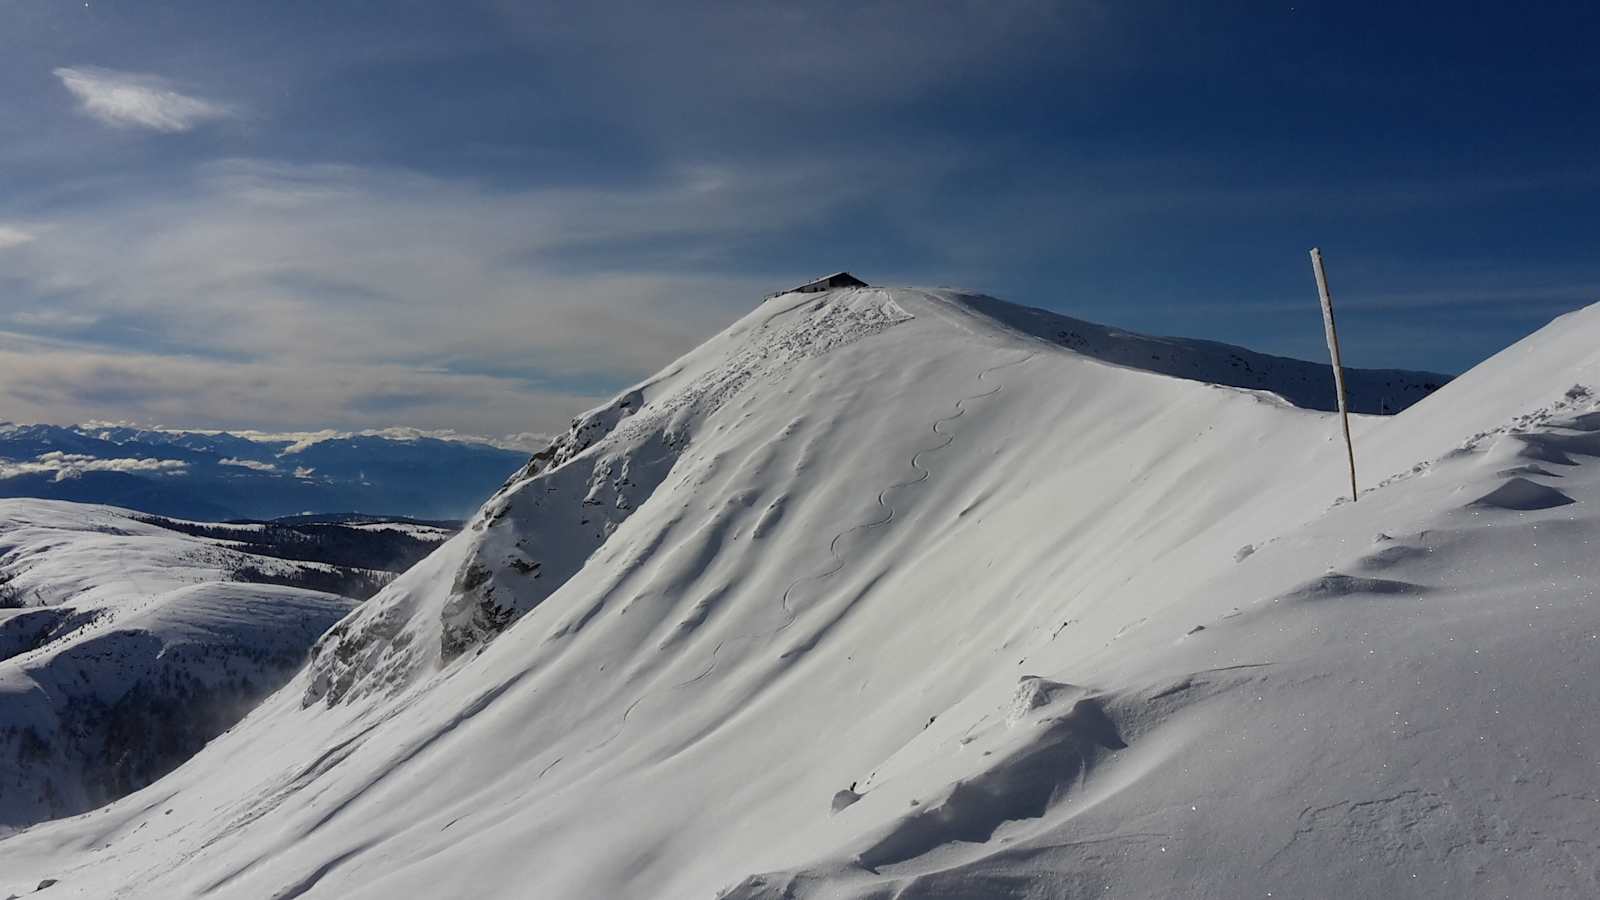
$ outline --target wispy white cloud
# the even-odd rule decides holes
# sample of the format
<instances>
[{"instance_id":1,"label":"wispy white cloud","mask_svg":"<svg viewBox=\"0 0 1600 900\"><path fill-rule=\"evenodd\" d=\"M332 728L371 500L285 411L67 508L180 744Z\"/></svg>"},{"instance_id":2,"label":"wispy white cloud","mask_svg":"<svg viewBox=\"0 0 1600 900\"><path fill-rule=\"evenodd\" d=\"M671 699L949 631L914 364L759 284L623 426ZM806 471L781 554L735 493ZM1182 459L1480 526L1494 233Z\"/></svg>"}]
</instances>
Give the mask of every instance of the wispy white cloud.
<instances>
[{"instance_id":1,"label":"wispy white cloud","mask_svg":"<svg viewBox=\"0 0 1600 900\"><path fill-rule=\"evenodd\" d=\"M509 449L536 451L544 449L553 440L553 435L539 432L521 432L505 435L498 439L497 445Z\"/></svg>"},{"instance_id":2,"label":"wispy white cloud","mask_svg":"<svg viewBox=\"0 0 1600 900\"><path fill-rule=\"evenodd\" d=\"M36 238L34 234L19 227L0 223L0 250L22 245L31 242Z\"/></svg>"},{"instance_id":3,"label":"wispy white cloud","mask_svg":"<svg viewBox=\"0 0 1600 900\"><path fill-rule=\"evenodd\" d=\"M98 315L60 310L30 310L19 310L9 317L11 322L18 326L46 330L68 329L86 327L94 324L101 319Z\"/></svg>"},{"instance_id":4,"label":"wispy white cloud","mask_svg":"<svg viewBox=\"0 0 1600 900\"><path fill-rule=\"evenodd\" d=\"M840 165L693 165L646 187L560 187L490 190L476 182L381 168L293 165L238 160L201 165L190 183L56 216L49 238L20 249L2 273L16 288L0 293L0 328L11 322L11 342L0 332L0 392L16 415L54 421L112 418L294 430L317 424L347 432L396 422L480 434L560 432L572 415L630 381L643 378L753 306L770 289L835 260L797 260L795 270L765 276L727 270L728 246L776 239L790 229L816 226L857 200L853 184L904 185L910 166L899 160Z\"/></svg>"},{"instance_id":5,"label":"wispy white cloud","mask_svg":"<svg viewBox=\"0 0 1600 900\"><path fill-rule=\"evenodd\" d=\"M497 437L462 433L452 429L427 429L405 426L395 426L384 428L343 431L327 429L310 432L281 432L275 433L250 430L229 432L235 435L262 442L291 441L278 455L285 456L303 452L319 443L331 440L342 440L354 437L377 437L397 441L414 441L424 439L488 445L506 449L531 451L541 449L550 442L551 436L543 433L524 432Z\"/></svg>"},{"instance_id":6,"label":"wispy white cloud","mask_svg":"<svg viewBox=\"0 0 1600 900\"><path fill-rule=\"evenodd\" d=\"M88 472L150 473L154 472L175 473L187 469L188 463L181 460L142 458L99 458L83 454L74 454L61 451L50 451L26 462L0 462L0 480L35 474L53 474L53 481L58 482L79 477Z\"/></svg>"},{"instance_id":7,"label":"wispy white cloud","mask_svg":"<svg viewBox=\"0 0 1600 900\"><path fill-rule=\"evenodd\" d=\"M227 434L260 443L293 445L280 451L280 455L301 452L319 442L357 437L376 437L397 441L411 441L426 439L493 446L505 449L534 451L545 448L554 435L542 432L522 432L498 436L472 434L450 429L428 429L406 426L350 430L321 429L313 431L271 431L248 428L205 428L153 425L127 420L93 419L80 423L78 427L87 430L126 428L175 434ZM220 464L256 468L267 464L249 460L223 459Z\"/></svg>"},{"instance_id":8,"label":"wispy white cloud","mask_svg":"<svg viewBox=\"0 0 1600 900\"><path fill-rule=\"evenodd\" d=\"M203 122L230 117L235 113L226 105L181 93L157 76L116 71L97 67L60 67L53 72L76 99L84 112L105 124L117 127L137 127L172 133L188 131Z\"/></svg>"},{"instance_id":9,"label":"wispy white cloud","mask_svg":"<svg viewBox=\"0 0 1600 900\"><path fill-rule=\"evenodd\" d=\"M470 432L493 434L511 424L529 423L552 431L563 428L573 412L604 402L607 392L587 393L535 387L514 378L429 371L398 364L324 362L314 363L270 358L242 361L92 347L55 340L42 340L0 331L0 408L15 421L86 422L113 416L148 422L204 423L239 434L241 429L274 429L240 434L263 440L302 440L309 434L299 429L309 422L334 424L347 433L358 431L374 417L393 421L448 422ZM374 413L369 407L374 396L404 398Z\"/></svg>"},{"instance_id":10,"label":"wispy white cloud","mask_svg":"<svg viewBox=\"0 0 1600 900\"><path fill-rule=\"evenodd\" d=\"M219 461L220 465L232 466L262 472L276 472L279 468L274 464L256 460L235 458L225 458Z\"/></svg>"},{"instance_id":11,"label":"wispy white cloud","mask_svg":"<svg viewBox=\"0 0 1600 900\"><path fill-rule=\"evenodd\" d=\"M41 295L80 315L114 316L189 353L294 360L302 364L399 362L448 372L465 363L474 372L535 363L547 374L601 374L621 380L641 377L704 337L740 306L760 296L765 283L687 272L574 272L561 257L610 245L665 240L691 247L730 230L748 229L720 204L755 204L772 213L755 222L794 221L805 209L780 210L761 182L748 177L711 197L675 182L642 192L558 189L495 194L468 183L398 171L234 161L203 166L192 185L63 219L52 240L36 242L9 270ZM110 258L106 245L127 250Z\"/></svg>"}]
</instances>

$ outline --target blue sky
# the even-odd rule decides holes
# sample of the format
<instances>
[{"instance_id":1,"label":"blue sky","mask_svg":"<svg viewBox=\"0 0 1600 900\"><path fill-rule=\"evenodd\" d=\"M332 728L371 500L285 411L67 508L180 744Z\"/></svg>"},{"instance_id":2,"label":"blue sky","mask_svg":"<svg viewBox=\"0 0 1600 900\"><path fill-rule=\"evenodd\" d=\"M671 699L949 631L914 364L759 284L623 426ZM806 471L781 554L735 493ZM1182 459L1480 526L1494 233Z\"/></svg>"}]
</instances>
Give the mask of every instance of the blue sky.
<instances>
[{"instance_id":1,"label":"blue sky","mask_svg":"<svg viewBox=\"0 0 1600 900\"><path fill-rule=\"evenodd\" d=\"M788 282L844 267L876 283L953 284L1135 330L1211 338L1308 358L1324 353L1306 248L1324 247L1351 364L1460 371L1563 312L1600 299L1599 24L1593 3L1483 4L1032 2L481 2L6 2L0 6L0 84L8 101L0 126L0 420L130 419L152 424L265 428L448 427L493 434L559 429L571 413L652 372Z\"/></svg>"}]
</instances>

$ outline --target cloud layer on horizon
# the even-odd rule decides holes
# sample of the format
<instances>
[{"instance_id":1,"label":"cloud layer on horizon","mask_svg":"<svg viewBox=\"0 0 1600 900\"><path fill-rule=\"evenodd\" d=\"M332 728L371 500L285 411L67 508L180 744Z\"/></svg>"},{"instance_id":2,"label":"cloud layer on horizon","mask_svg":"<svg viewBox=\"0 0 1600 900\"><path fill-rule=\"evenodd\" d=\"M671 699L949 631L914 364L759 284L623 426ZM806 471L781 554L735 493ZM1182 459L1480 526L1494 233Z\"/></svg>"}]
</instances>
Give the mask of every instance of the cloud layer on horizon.
<instances>
[{"instance_id":1,"label":"cloud layer on horizon","mask_svg":"<svg viewBox=\"0 0 1600 900\"><path fill-rule=\"evenodd\" d=\"M32 460L15 462L0 460L0 480L48 473L56 483L78 477L91 472L156 473L177 474L186 469L188 464L181 460L142 458L99 458L88 455L51 451L42 454Z\"/></svg>"},{"instance_id":2,"label":"cloud layer on horizon","mask_svg":"<svg viewBox=\"0 0 1600 900\"><path fill-rule=\"evenodd\" d=\"M506 192L404 170L226 160L198 165L178 186L57 217L38 239L10 248L0 294L0 393L10 399L9 418L66 421L106 417L283 429L413 423L484 433L559 431L575 410L600 402L622 383L643 378L755 304L773 280L697 268L695 261L728 245L822 220L844 199L818 174L801 167L752 173L734 168L689 170L637 189L559 187ZM611 256L608 269L573 269L572 258ZM808 203L788 203L784 194L813 177Z\"/></svg>"}]
</instances>

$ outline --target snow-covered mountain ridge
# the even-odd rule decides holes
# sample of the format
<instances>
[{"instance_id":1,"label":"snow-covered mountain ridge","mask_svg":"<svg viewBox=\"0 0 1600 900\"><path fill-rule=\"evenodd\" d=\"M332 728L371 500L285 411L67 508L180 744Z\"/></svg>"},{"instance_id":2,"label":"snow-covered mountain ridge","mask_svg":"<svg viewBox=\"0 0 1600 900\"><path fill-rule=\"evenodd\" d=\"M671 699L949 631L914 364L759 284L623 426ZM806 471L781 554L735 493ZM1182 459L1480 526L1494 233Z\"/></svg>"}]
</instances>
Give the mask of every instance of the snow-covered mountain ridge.
<instances>
[{"instance_id":1,"label":"snow-covered mountain ridge","mask_svg":"<svg viewBox=\"0 0 1600 900\"><path fill-rule=\"evenodd\" d=\"M1212 384L1269 391L1302 408L1330 411L1338 409L1329 365L1265 354L1218 342L1183 338L1149 336L1087 322L1045 310L1016 305L981 295L963 295L964 306L993 321L1105 362ZM1345 368L1347 407L1355 413L1395 414L1411 406L1452 380L1450 375L1410 370Z\"/></svg>"},{"instance_id":2,"label":"snow-covered mountain ridge","mask_svg":"<svg viewBox=\"0 0 1600 900\"><path fill-rule=\"evenodd\" d=\"M1351 896L1593 896L1600 828L1592 782L1600 724L1569 712L1594 706L1600 489L1600 306L1566 316L1397 416L1355 420L1361 502L1340 500L1346 476L1335 417L1253 390L1178 379L1065 345L1039 315L956 292L868 289L775 298L656 377L590 413L492 498L464 531L330 631L299 678L157 785L86 817L41 825L1 842L0 893L54 878L60 896L239 897L978 897L1324 896L1332 883Z\"/></svg>"}]
</instances>

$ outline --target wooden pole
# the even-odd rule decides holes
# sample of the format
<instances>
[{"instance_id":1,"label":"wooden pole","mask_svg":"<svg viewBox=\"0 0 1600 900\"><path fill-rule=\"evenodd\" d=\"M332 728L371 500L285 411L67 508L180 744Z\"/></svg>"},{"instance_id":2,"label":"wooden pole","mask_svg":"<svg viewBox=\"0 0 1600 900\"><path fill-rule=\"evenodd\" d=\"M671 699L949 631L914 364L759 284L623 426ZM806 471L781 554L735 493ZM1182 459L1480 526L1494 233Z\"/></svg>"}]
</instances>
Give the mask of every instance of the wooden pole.
<instances>
[{"instance_id":1,"label":"wooden pole","mask_svg":"<svg viewBox=\"0 0 1600 900\"><path fill-rule=\"evenodd\" d=\"M1319 248L1311 248L1310 254L1319 293L1334 376L1339 411L1348 458L1352 502L1358 501L1358 494L1354 456L1348 416L1346 391L1331 296L1327 283L1322 256Z\"/></svg>"}]
</instances>

